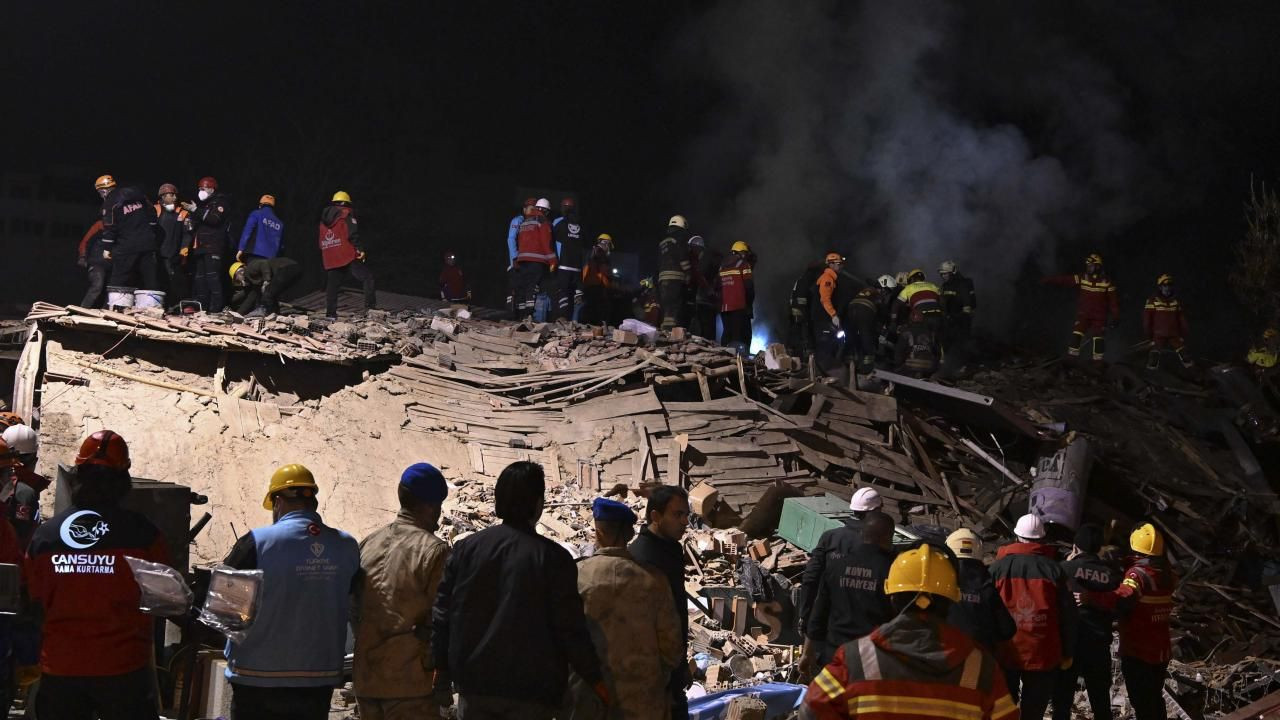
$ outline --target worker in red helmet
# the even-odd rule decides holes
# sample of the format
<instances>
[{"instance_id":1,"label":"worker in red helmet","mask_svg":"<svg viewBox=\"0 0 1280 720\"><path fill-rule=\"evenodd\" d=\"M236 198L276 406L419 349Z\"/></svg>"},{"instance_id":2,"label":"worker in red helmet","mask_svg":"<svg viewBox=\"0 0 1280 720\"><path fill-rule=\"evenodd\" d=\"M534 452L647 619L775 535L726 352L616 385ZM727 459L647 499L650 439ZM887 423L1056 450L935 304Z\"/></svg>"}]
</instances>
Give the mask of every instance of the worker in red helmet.
<instances>
[{"instance_id":1,"label":"worker in red helmet","mask_svg":"<svg viewBox=\"0 0 1280 720\"><path fill-rule=\"evenodd\" d=\"M169 554L161 532L146 518L119 505L131 486L129 449L124 439L112 430L99 430L84 440L74 461L75 467L69 479L71 505L37 529L30 544L25 571L30 597L43 611L43 644L40 662L42 677L35 712L41 718L84 718L96 716L105 720L158 719L152 661L155 622L139 610L139 589L125 556L160 563L169 563Z\"/></svg>"},{"instance_id":2,"label":"worker in red helmet","mask_svg":"<svg viewBox=\"0 0 1280 720\"><path fill-rule=\"evenodd\" d=\"M159 262L167 279L166 290L168 304L174 305L190 296L191 288L190 272L186 264L186 259L181 253L182 247L189 247L191 243L191 224L189 220L190 213L178 203L178 189L173 183L163 183L158 190L158 199L154 206L159 226L162 234L159 250Z\"/></svg>"},{"instance_id":3,"label":"worker in red helmet","mask_svg":"<svg viewBox=\"0 0 1280 720\"><path fill-rule=\"evenodd\" d=\"M444 256L444 266L439 277L440 293L441 299L447 302L458 304L466 304L471 302L472 297L470 288L462 270L458 264L457 255L452 251L447 251Z\"/></svg>"},{"instance_id":4,"label":"worker in red helmet","mask_svg":"<svg viewBox=\"0 0 1280 720\"><path fill-rule=\"evenodd\" d=\"M221 192L215 178L207 176L200 180L197 186L198 201L189 201L183 205L190 215L191 229L190 244L183 247L179 253L184 257L189 257L194 263L194 295L206 312L221 312L225 306L225 296L223 286L224 262L230 250L229 198Z\"/></svg>"}]
</instances>

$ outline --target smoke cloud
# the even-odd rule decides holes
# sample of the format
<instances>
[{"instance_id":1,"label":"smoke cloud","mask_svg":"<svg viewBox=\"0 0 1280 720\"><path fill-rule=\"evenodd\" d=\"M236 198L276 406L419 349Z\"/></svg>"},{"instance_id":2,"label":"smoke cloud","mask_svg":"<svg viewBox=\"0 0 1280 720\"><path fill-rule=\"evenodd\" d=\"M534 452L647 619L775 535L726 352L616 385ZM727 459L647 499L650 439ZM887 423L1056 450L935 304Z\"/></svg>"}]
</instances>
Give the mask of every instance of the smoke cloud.
<instances>
[{"instance_id":1,"label":"smoke cloud","mask_svg":"<svg viewBox=\"0 0 1280 720\"><path fill-rule=\"evenodd\" d=\"M974 50L966 6L914 0L887 2L775 2L771 0L737 0L714 7L685 39L682 68L704 68L722 93L707 132L694 143L678 179L686 196L713 195L716 205L705 209L720 245L743 238L759 253L757 312L778 338L793 278L831 247L850 256L850 270L868 278L920 266L935 279L938 263L949 258L977 282L981 300L980 326L1004 334L1013 320L1012 288L1027 267L1057 271L1059 243L1066 239L1074 246L1103 239L1136 220L1140 214L1129 190L1145 172L1139 151L1123 132L1125 109L1117 83L1106 70L1063 42L1017 37L1037 57L1031 67L995 66Z\"/></svg>"}]
</instances>

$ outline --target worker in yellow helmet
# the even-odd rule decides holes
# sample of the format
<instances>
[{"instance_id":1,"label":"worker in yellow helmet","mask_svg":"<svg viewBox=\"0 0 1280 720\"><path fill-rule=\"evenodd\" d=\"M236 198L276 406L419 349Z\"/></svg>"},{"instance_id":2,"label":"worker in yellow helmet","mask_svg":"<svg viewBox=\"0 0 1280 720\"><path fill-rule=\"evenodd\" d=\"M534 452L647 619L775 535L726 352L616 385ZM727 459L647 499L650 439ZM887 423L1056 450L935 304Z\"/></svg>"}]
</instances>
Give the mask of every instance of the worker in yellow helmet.
<instances>
[{"instance_id":1,"label":"worker in yellow helmet","mask_svg":"<svg viewBox=\"0 0 1280 720\"><path fill-rule=\"evenodd\" d=\"M227 650L227 674L232 686L234 717L263 717L326 718L333 689L342 683L351 593L357 589L360 566L359 546L349 534L325 525L318 512L319 488L311 471L300 464L286 464L273 472L263 505L272 512L273 524L250 531L239 539L224 563L238 570L260 569L265 573L255 621L241 641L229 643Z\"/></svg>"},{"instance_id":2,"label":"worker in yellow helmet","mask_svg":"<svg viewBox=\"0 0 1280 720\"><path fill-rule=\"evenodd\" d=\"M342 282L348 275L362 284L366 309L373 309L376 304L376 297L374 276L366 263L367 255L360 241L358 224L350 195L344 191L339 191L334 194L330 203L322 212L318 229L318 240L326 275L326 317L336 320L338 295Z\"/></svg>"},{"instance_id":3,"label":"worker in yellow helmet","mask_svg":"<svg viewBox=\"0 0 1280 720\"><path fill-rule=\"evenodd\" d=\"M1278 356L1280 356L1280 335L1275 328L1268 328L1261 335L1258 341L1250 349L1246 357L1247 364L1260 376L1269 375L1275 372Z\"/></svg>"},{"instance_id":4,"label":"worker in yellow helmet","mask_svg":"<svg viewBox=\"0 0 1280 720\"><path fill-rule=\"evenodd\" d=\"M946 553L925 543L901 553L892 563L884 588L897 615L868 635L844 644L810 685L805 697L806 708L815 720L834 720L859 717L971 718L975 720L1015 720L1019 715L995 658L971 638L945 621L951 604L960 600L955 567Z\"/></svg>"},{"instance_id":5,"label":"worker in yellow helmet","mask_svg":"<svg viewBox=\"0 0 1280 720\"><path fill-rule=\"evenodd\" d=\"M751 251L745 242L737 241L732 244L730 254L721 264L717 281L722 329L721 344L743 354L748 352L751 340L751 325L755 291L752 265L748 262L747 255Z\"/></svg>"}]
</instances>

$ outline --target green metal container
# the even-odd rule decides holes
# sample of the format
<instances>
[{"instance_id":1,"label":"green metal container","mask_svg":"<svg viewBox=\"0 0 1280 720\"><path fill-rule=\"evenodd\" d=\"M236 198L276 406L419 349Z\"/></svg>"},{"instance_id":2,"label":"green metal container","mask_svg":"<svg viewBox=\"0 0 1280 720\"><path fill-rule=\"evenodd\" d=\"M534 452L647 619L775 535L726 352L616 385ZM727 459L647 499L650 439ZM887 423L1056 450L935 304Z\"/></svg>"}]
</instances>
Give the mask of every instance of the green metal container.
<instances>
[{"instance_id":1,"label":"green metal container","mask_svg":"<svg viewBox=\"0 0 1280 720\"><path fill-rule=\"evenodd\" d=\"M785 498L777 535L808 552L815 548L823 532L843 526L845 521L854 519L848 502L830 494L819 496Z\"/></svg>"}]
</instances>

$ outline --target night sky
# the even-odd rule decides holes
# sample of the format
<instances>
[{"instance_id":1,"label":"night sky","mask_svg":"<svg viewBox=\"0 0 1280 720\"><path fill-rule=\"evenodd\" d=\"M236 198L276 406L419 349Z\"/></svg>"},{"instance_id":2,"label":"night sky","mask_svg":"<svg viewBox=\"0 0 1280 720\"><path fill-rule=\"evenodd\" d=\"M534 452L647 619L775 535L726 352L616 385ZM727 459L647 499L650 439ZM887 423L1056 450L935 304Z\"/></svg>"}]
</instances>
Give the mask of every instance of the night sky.
<instances>
[{"instance_id":1,"label":"night sky","mask_svg":"<svg viewBox=\"0 0 1280 720\"><path fill-rule=\"evenodd\" d=\"M853 271L872 276L910 264L932 269L953 253L1001 318L988 329L1007 336L1062 341L1072 298L1034 286L1039 273L1075 271L1085 251L1103 251L1136 327L1141 304L1157 273L1174 272L1200 334L1192 347L1206 355L1233 356L1255 328L1225 281L1251 178L1271 182L1279 176L1280 3L1056 2L724 2L361 3L295 2L182 4L16 3L5 9L6 135L0 169L41 173L83 168L87 226L96 208L92 177L107 171L153 196L160 182L175 181L189 198L199 177L213 174L246 214L261 192L278 196L289 254L305 263L311 288L320 286L314 228L317 211L335 189L352 193L381 289L433 295L442 251L457 250L485 302L500 301L506 225L525 187L578 193L588 233L607 231L652 267L665 219L679 211L717 248L743 238L760 253L761 322L776 325L795 272L831 246L849 254ZM79 295L73 248L40 249L56 290L19 285L7 301Z\"/></svg>"}]
</instances>

